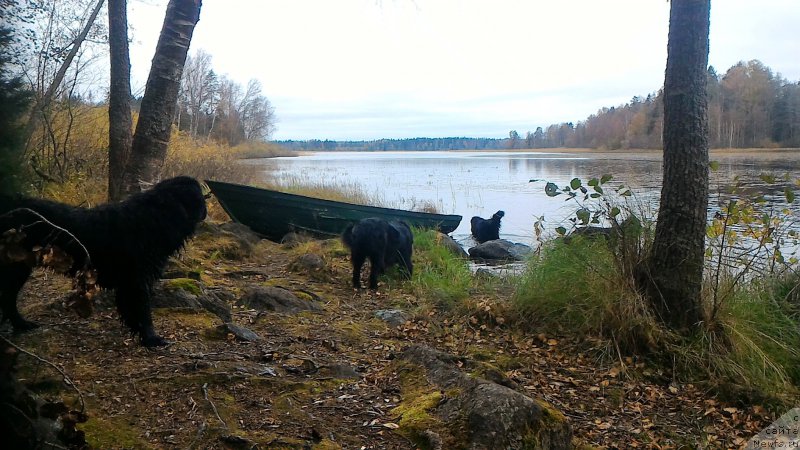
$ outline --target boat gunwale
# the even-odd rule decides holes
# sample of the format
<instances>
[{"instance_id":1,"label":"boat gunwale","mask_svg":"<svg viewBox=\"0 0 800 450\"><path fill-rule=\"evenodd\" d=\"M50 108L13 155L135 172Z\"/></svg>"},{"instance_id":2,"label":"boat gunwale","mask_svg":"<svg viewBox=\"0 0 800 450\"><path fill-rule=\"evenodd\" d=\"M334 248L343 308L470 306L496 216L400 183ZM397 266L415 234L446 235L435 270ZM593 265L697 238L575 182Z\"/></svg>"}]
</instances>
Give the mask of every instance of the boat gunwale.
<instances>
[{"instance_id":1,"label":"boat gunwale","mask_svg":"<svg viewBox=\"0 0 800 450\"><path fill-rule=\"evenodd\" d=\"M215 196L217 195L211 187L212 184L220 185L224 188L233 188L252 192L253 194L264 193L290 200L294 198L306 200L310 203L316 203L332 207L348 209L358 209L366 212L373 211L384 211L387 215L419 217L420 219L431 220L437 220L434 218L442 218L442 221L449 220L463 220L463 215L431 213L393 208L365 205L326 199L284 192L271 189L239 184L210 180L204 180L208 184Z\"/></svg>"}]
</instances>

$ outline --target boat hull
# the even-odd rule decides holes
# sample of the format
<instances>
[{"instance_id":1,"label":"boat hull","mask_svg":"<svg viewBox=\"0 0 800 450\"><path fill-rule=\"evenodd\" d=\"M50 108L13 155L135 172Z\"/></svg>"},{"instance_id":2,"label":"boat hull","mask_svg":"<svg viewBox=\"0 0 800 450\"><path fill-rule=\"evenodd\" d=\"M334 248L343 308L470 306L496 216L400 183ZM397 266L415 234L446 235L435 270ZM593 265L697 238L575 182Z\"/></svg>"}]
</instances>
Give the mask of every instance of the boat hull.
<instances>
[{"instance_id":1,"label":"boat hull","mask_svg":"<svg viewBox=\"0 0 800 450\"><path fill-rule=\"evenodd\" d=\"M462 218L458 215L446 215L360 205L321 199L248 186L208 180L206 182L225 211L234 221L244 224L267 239L278 241L289 232L303 232L322 237L328 237L340 235L347 225L368 217L378 217L387 220L403 220L413 227L436 229L444 233L450 233L457 228Z\"/></svg>"}]
</instances>

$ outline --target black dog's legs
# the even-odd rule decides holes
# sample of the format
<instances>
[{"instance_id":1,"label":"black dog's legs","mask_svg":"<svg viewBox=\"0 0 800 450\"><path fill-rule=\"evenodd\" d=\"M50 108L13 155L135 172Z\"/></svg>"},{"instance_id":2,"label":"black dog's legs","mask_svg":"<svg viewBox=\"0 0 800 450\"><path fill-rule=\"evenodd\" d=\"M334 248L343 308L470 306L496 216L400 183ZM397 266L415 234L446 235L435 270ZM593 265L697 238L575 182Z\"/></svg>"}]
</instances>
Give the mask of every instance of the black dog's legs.
<instances>
[{"instance_id":1,"label":"black dog's legs","mask_svg":"<svg viewBox=\"0 0 800 450\"><path fill-rule=\"evenodd\" d=\"M361 270L364 263L366 259L365 255L359 252L354 250L351 256L353 269L352 278L352 284L354 288L359 289L361 288L360 278L361 274Z\"/></svg>"},{"instance_id":2,"label":"black dog's legs","mask_svg":"<svg viewBox=\"0 0 800 450\"><path fill-rule=\"evenodd\" d=\"M377 280L379 276L385 272L386 267L386 263L384 259L384 255L381 253L374 253L370 255L371 268L369 278L369 289L378 289L378 284Z\"/></svg>"},{"instance_id":3,"label":"black dog's legs","mask_svg":"<svg viewBox=\"0 0 800 450\"><path fill-rule=\"evenodd\" d=\"M0 308L3 314L3 320L9 320L12 325L15 332L23 332L37 327L39 325L34 322L24 319L19 312L17 306L17 299L19 292L32 272L31 268L24 264L14 264L4 267L0 271Z\"/></svg>"},{"instance_id":4,"label":"black dog's legs","mask_svg":"<svg viewBox=\"0 0 800 450\"><path fill-rule=\"evenodd\" d=\"M151 313L150 302L151 288L143 286L126 286L118 287L115 292L117 308L123 322L134 334L139 334L141 343L144 347L151 347L164 346L169 344L169 342L157 334L154 329Z\"/></svg>"}]
</instances>

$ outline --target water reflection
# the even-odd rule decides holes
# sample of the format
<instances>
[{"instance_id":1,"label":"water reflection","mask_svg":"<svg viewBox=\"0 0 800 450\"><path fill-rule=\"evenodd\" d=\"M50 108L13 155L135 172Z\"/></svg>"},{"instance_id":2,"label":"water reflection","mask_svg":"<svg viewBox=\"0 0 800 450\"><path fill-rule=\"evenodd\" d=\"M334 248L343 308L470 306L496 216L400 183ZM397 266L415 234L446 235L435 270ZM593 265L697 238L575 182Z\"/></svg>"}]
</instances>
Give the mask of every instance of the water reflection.
<instances>
[{"instance_id":1,"label":"water reflection","mask_svg":"<svg viewBox=\"0 0 800 450\"><path fill-rule=\"evenodd\" d=\"M357 184L370 194L394 207L407 208L427 202L438 205L443 213L461 214L465 218L453 235L459 241L469 241L469 219L473 216L489 217L498 210L506 211L500 237L518 242L531 243L534 239L533 224L537 217L544 216L549 230L559 225L575 210L575 203L563 201L564 196L549 199L544 192L544 183L529 183L531 179L547 180L563 186L576 177L586 180L606 174L613 174L612 188L624 184L635 192L638 200L654 211L662 180L660 152L650 152L642 154L616 152L612 153L593 152L572 154L529 152L461 152L351 152L317 153L299 157L266 159L252 162L265 166L265 175L282 182L298 182L337 184ZM761 152L757 154L712 154L712 160L719 161L719 169L711 174L711 190L730 184L738 177L749 186L753 193L766 191L768 186L757 177L764 172L800 178L800 172L794 152ZM775 202L782 202L782 186L771 186Z\"/></svg>"}]
</instances>

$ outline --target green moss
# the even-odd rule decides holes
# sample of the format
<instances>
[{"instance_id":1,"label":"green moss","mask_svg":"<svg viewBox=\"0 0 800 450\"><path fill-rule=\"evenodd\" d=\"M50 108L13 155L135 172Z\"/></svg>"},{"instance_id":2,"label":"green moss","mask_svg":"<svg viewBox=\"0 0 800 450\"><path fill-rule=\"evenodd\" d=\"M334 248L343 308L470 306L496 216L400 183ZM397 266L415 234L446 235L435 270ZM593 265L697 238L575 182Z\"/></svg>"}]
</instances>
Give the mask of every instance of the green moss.
<instances>
[{"instance_id":1,"label":"green moss","mask_svg":"<svg viewBox=\"0 0 800 450\"><path fill-rule=\"evenodd\" d=\"M315 300L314 296L302 291L293 292L293 294L298 298L305 301L314 302Z\"/></svg>"},{"instance_id":2,"label":"green moss","mask_svg":"<svg viewBox=\"0 0 800 450\"><path fill-rule=\"evenodd\" d=\"M183 308L158 308L152 313L156 316L168 318L172 322L177 323L186 328L201 330L206 330L214 326L219 322L219 318L215 315L209 312L203 311L188 311Z\"/></svg>"},{"instance_id":3,"label":"green moss","mask_svg":"<svg viewBox=\"0 0 800 450\"><path fill-rule=\"evenodd\" d=\"M542 435L547 434L552 431L557 431L563 428L567 421L566 417L561 412L545 401L538 399L533 399L541 409L541 417L539 421L539 426L531 429L523 439L523 444L522 448L528 450L543 450L542 443Z\"/></svg>"},{"instance_id":4,"label":"green moss","mask_svg":"<svg viewBox=\"0 0 800 450\"><path fill-rule=\"evenodd\" d=\"M312 450L332 450L341 449L342 447L338 444L328 439L323 439L322 441L316 444L312 448Z\"/></svg>"},{"instance_id":5,"label":"green moss","mask_svg":"<svg viewBox=\"0 0 800 450\"><path fill-rule=\"evenodd\" d=\"M398 432L418 444L423 445L427 444L427 440L422 438L423 434L426 430L434 429L441 426L441 421L430 413L430 412L438 406L443 397L441 391L435 391L404 399L404 401L390 412L391 416L397 418L399 427Z\"/></svg>"},{"instance_id":6,"label":"green moss","mask_svg":"<svg viewBox=\"0 0 800 450\"><path fill-rule=\"evenodd\" d=\"M443 436L449 435L440 419L433 414L433 410L440 404L443 399L460 395L457 390L445 393L429 383L425 374L425 369L417 365L398 361L393 369L398 374L403 398L402 402L390 412L390 416L395 420L399 426L397 432L413 442L421 448L429 448L428 438L423 434L428 430L439 432Z\"/></svg>"},{"instance_id":7,"label":"green moss","mask_svg":"<svg viewBox=\"0 0 800 450\"><path fill-rule=\"evenodd\" d=\"M86 439L92 448L103 449L143 449L150 448L149 444L138 436L135 426L120 417L105 418L91 417L86 423L80 424L77 427L85 432Z\"/></svg>"},{"instance_id":8,"label":"green moss","mask_svg":"<svg viewBox=\"0 0 800 450\"><path fill-rule=\"evenodd\" d=\"M408 428L419 429L423 426L423 430L430 427L425 426L429 421L434 420L428 412L438 406L443 397L441 392L434 391L403 402L391 411L392 415L399 418L399 425L403 428Z\"/></svg>"},{"instance_id":9,"label":"green moss","mask_svg":"<svg viewBox=\"0 0 800 450\"><path fill-rule=\"evenodd\" d=\"M173 291L178 290L182 290L197 296L202 294L202 289L199 284L197 280L189 278L176 278L174 279L165 280L164 285L167 289Z\"/></svg>"}]
</instances>

